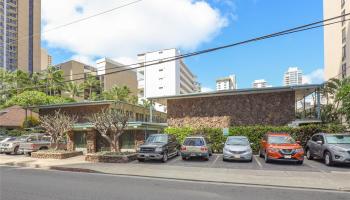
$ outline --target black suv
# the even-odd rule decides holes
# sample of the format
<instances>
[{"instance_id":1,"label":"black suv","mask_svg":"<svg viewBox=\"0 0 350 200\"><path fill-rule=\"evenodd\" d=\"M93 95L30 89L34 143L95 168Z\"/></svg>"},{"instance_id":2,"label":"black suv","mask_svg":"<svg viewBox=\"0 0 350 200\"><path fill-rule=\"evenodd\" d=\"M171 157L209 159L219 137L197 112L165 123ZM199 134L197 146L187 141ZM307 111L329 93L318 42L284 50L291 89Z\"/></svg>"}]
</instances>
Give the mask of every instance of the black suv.
<instances>
[{"instance_id":1,"label":"black suv","mask_svg":"<svg viewBox=\"0 0 350 200\"><path fill-rule=\"evenodd\" d=\"M176 139L173 135L163 134L151 134L147 139L144 144L139 147L138 152L138 161L142 162L146 160L162 160L160 161L165 162L169 159L167 158L173 157L179 155L179 149L180 145Z\"/></svg>"}]
</instances>

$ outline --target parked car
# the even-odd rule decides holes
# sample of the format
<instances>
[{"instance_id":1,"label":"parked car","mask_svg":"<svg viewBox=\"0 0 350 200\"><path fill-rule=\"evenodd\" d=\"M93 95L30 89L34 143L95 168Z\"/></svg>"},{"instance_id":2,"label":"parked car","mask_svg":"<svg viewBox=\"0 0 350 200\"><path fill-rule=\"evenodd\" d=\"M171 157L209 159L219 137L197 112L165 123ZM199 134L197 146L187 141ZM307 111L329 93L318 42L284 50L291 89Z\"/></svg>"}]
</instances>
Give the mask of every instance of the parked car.
<instances>
[{"instance_id":1,"label":"parked car","mask_svg":"<svg viewBox=\"0 0 350 200\"><path fill-rule=\"evenodd\" d=\"M268 133L264 135L264 136L261 140L259 153L260 157L264 157L266 164L267 162L280 160L281 161L293 161L297 163L298 164L302 164L304 160L304 151L302 147L298 141L297 142L287 133Z\"/></svg>"},{"instance_id":2,"label":"parked car","mask_svg":"<svg viewBox=\"0 0 350 200\"><path fill-rule=\"evenodd\" d=\"M51 144L50 141L51 138L48 136L43 135L45 134L31 134L30 136L26 138L23 142L20 143L19 148L19 152L26 154L30 154L39 150L47 150L49 149Z\"/></svg>"},{"instance_id":3,"label":"parked car","mask_svg":"<svg viewBox=\"0 0 350 200\"><path fill-rule=\"evenodd\" d=\"M179 155L179 144L175 137L173 135L165 134L152 134L146 139L145 144L141 145L137 150L138 154L138 161L142 162L146 160L160 160L163 162L167 162L168 158L170 158Z\"/></svg>"},{"instance_id":4,"label":"parked car","mask_svg":"<svg viewBox=\"0 0 350 200\"><path fill-rule=\"evenodd\" d=\"M186 160L193 157L200 157L206 159L204 160L209 160L209 158L212 154L212 150L211 146L205 138L201 136L194 136L190 137L186 137L181 147L181 156L183 160Z\"/></svg>"},{"instance_id":5,"label":"parked car","mask_svg":"<svg viewBox=\"0 0 350 200\"><path fill-rule=\"evenodd\" d=\"M311 160L317 158L324 159L325 165L331 166L336 163L350 163L350 134L334 134L320 133L312 136L310 140L307 143L305 151L306 151L306 155L307 159Z\"/></svg>"},{"instance_id":6,"label":"parked car","mask_svg":"<svg viewBox=\"0 0 350 200\"><path fill-rule=\"evenodd\" d=\"M8 142L14 141L17 139L14 137L5 137L1 139L0 144L0 153L5 153L2 151L3 147L2 149L2 144L4 144ZM8 145L4 145L4 149L5 147L6 146Z\"/></svg>"},{"instance_id":7,"label":"parked car","mask_svg":"<svg viewBox=\"0 0 350 200\"><path fill-rule=\"evenodd\" d=\"M249 141L247 137L243 136L229 136L226 141L224 145L223 152L223 161L232 160L239 160L250 161L251 163L253 156L252 149Z\"/></svg>"},{"instance_id":8,"label":"parked car","mask_svg":"<svg viewBox=\"0 0 350 200\"><path fill-rule=\"evenodd\" d=\"M24 135L16 138L12 138L7 141L1 143L0 150L1 153L12 154L16 154L20 153L19 151L19 147L20 143L25 141L29 136L28 135Z\"/></svg>"}]
</instances>

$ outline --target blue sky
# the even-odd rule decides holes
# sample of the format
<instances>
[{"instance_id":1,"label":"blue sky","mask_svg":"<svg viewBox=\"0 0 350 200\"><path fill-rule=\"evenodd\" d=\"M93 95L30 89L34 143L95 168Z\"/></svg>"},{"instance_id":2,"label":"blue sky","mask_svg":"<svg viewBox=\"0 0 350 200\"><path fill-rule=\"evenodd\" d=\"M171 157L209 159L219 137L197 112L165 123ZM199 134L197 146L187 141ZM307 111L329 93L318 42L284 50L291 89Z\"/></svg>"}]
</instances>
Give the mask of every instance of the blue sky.
<instances>
[{"instance_id":1,"label":"blue sky","mask_svg":"<svg viewBox=\"0 0 350 200\"><path fill-rule=\"evenodd\" d=\"M266 40L186 59L185 62L194 73L205 88L215 88L215 80L220 77L236 74L239 88L246 88L251 87L252 82L256 79L264 79L274 86L278 86L282 85L283 73L290 67L298 67L302 69L304 74L311 75L312 82L321 82L321 77L315 75L315 71L320 71L323 67L323 31L321 27L320 29L308 31ZM159 45L148 45L141 46L135 45L134 49L124 55L120 52L105 56L113 56L116 58L133 60L132 56L133 52L142 52L146 50L155 50L154 48L165 47L180 47L183 53L197 50L204 49L240 41L309 23L322 19L322 0L316 0L210 0L206 1L213 10L217 10L221 17L226 19L226 24L221 26L216 27L215 31L209 30L208 36L194 44L185 45L190 41L180 41L178 43L166 43ZM54 58L54 63L58 63L71 58L80 58L87 61L96 59L102 56L103 51L92 53L76 47L73 43L70 45L64 43L64 38L56 39L60 36L56 35L51 37L44 37L43 42L43 46L47 48ZM84 14L84 0L81 0L82 5L72 5L78 10L75 14ZM45 14L44 21L51 18ZM200 27L195 31L203 31ZM44 9L50 6L43 5ZM208 26L213 26L213 24L208 24ZM124 12L128 12L127 8ZM113 47L109 47L113 51Z\"/></svg>"}]
</instances>

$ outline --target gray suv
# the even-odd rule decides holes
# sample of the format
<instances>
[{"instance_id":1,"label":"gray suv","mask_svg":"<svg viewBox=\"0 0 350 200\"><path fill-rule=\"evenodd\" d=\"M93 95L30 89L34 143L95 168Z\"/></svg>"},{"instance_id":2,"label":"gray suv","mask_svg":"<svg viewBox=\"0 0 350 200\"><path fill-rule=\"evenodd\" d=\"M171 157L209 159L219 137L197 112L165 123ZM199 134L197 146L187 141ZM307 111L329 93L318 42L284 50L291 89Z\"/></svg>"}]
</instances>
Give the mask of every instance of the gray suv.
<instances>
[{"instance_id":1,"label":"gray suv","mask_svg":"<svg viewBox=\"0 0 350 200\"><path fill-rule=\"evenodd\" d=\"M335 134L319 133L314 135L313 135L311 139L307 142L306 149L306 153L307 159L311 160L315 158L319 158L324 159L325 165L331 166L337 163L342 163L346 164L350 163L350 134Z\"/></svg>"}]
</instances>

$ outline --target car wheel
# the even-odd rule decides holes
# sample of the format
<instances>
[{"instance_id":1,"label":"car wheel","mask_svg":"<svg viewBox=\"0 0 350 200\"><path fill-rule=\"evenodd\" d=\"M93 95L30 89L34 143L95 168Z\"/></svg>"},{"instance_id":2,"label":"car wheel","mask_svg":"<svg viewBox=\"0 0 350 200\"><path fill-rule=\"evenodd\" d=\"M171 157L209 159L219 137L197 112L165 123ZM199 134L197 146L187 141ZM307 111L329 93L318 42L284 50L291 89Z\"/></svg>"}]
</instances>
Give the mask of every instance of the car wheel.
<instances>
[{"instance_id":1,"label":"car wheel","mask_svg":"<svg viewBox=\"0 0 350 200\"><path fill-rule=\"evenodd\" d=\"M18 154L19 146L16 146L14 149L14 153L13 151L14 155L17 155Z\"/></svg>"},{"instance_id":2,"label":"car wheel","mask_svg":"<svg viewBox=\"0 0 350 200\"><path fill-rule=\"evenodd\" d=\"M312 157L311 153L309 149L306 149L306 156L308 160L313 160L313 155Z\"/></svg>"},{"instance_id":3,"label":"car wheel","mask_svg":"<svg viewBox=\"0 0 350 200\"><path fill-rule=\"evenodd\" d=\"M266 152L264 157L265 163L269 163L270 162L270 158L269 160L268 156Z\"/></svg>"},{"instance_id":4,"label":"car wheel","mask_svg":"<svg viewBox=\"0 0 350 200\"><path fill-rule=\"evenodd\" d=\"M264 157L262 153L261 149L259 149L259 157L263 158Z\"/></svg>"},{"instance_id":5,"label":"car wheel","mask_svg":"<svg viewBox=\"0 0 350 200\"><path fill-rule=\"evenodd\" d=\"M183 156L182 159L183 160L187 160L187 158Z\"/></svg>"},{"instance_id":6,"label":"car wheel","mask_svg":"<svg viewBox=\"0 0 350 200\"><path fill-rule=\"evenodd\" d=\"M324 158L325 164L328 166L332 166L334 164L332 158L331 154L329 153L331 152L326 152Z\"/></svg>"},{"instance_id":7,"label":"car wheel","mask_svg":"<svg viewBox=\"0 0 350 200\"><path fill-rule=\"evenodd\" d=\"M206 161L210 160L209 159L209 155L207 156L205 156L204 159Z\"/></svg>"},{"instance_id":8,"label":"car wheel","mask_svg":"<svg viewBox=\"0 0 350 200\"><path fill-rule=\"evenodd\" d=\"M167 162L168 158L168 156L167 152L164 152L164 154L162 160L163 163Z\"/></svg>"}]
</instances>

